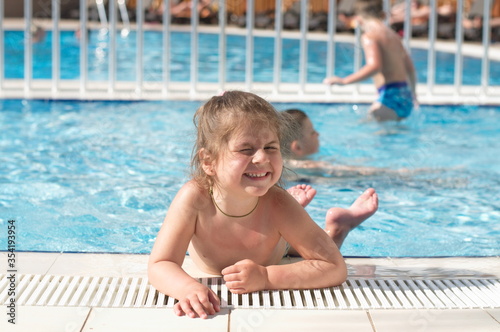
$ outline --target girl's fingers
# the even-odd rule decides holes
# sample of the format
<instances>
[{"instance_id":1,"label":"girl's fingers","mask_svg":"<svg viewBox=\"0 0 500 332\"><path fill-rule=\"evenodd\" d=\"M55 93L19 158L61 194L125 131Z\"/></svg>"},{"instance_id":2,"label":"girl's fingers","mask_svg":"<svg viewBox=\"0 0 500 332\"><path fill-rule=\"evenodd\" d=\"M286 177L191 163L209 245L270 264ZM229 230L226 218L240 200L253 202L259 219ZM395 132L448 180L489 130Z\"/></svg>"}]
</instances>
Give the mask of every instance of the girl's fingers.
<instances>
[{"instance_id":1,"label":"girl's fingers","mask_svg":"<svg viewBox=\"0 0 500 332\"><path fill-rule=\"evenodd\" d=\"M205 306L200 302L198 301L193 301L192 305L191 303L192 308L198 317L205 319L208 317Z\"/></svg>"},{"instance_id":2,"label":"girl's fingers","mask_svg":"<svg viewBox=\"0 0 500 332\"><path fill-rule=\"evenodd\" d=\"M189 300L185 300L178 303L181 303L180 306L183 312L188 316L192 318L193 318L197 315L196 314L193 310L191 304Z\"/></svg>"}]
</instances>

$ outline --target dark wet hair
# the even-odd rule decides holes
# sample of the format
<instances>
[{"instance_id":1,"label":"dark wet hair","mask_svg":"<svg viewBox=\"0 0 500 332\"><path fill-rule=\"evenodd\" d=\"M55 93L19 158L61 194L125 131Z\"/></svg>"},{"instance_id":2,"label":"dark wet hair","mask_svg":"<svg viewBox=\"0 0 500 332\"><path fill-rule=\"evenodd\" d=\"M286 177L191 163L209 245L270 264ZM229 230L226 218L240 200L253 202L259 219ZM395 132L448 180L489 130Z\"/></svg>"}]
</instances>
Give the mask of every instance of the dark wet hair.
<instances>
[{"instance_id":1,"label":"dark wet hair","mask_svg":"<svg viewBox=\"0 0 500 332\"><path fill-rule=\"evenodd\" d=\"M355 13L360 16L368 18L372 18L383 19L385 18L385 13L383 9L383 4L381 0L357 0L355 4Z\"/></svg>"}]
</instances>

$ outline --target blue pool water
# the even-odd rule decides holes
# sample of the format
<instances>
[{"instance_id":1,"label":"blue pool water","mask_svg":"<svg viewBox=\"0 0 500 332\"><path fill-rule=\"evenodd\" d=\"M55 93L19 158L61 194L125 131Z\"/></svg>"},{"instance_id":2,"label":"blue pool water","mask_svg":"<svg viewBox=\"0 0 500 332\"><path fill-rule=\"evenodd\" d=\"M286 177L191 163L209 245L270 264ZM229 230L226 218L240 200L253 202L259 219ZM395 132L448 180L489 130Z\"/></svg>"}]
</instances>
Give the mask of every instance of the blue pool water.
<instances>
[{"instance_id":1,"label":"blue pool water","mask_svg":"<svg viewBox=\"0 0 500 332\"><path fill-rule=\"evenodd\" d=\"M186 32L171 32L171 46L170 55L172 62L170 69L170 76L173 81L190 81L190 34ZM162 33L148 30L144 35L144 81L162 81L163 57ZM89 36L88 57L89 69L88 76L89 80L108 80L108 37L92 30ZM216 82L218 73L218 35L214 34L200 33L199 38L199 82ZM24 46L23 31L5 31L5 78L22 78L24 74ZM116 79L120 81L135 81L136 39L135 32L131 32L126 38L117 37L117 70ZM79 77L79 42L73 31L62 31L61 36L61 53L60 60L61 79L75 79ZM258 82L273 82L273 61L274 39L266 37L255 37L254 80ZM227 81L232 82L243 82L245 71L245 37L230 35L227 39ZM307 81L313 83L321 83L326 74L326 63L327 43L322 41L309 41L308 48ZM33 78L38 79L51 78L52 73L51 56L52 36L50 30L43 41L34 45L33 54ZM282 82L293 83L299 81L299 39L283 39ZM435 83L440 84L454 84L455 53L437 52ZM349 43L336 43L335 75L344 76L350 74L353 70L354 47ZM481 65L480 58L464 57L464 70L462 83L468 85L480 85ZM418 82L427 82L427 67L428 57L427 50L414 48L410 51L416 67ZM489 85L500 85L500 61L491 61Z\"/></svg>"},{"instance_id":2,"label":"blue pool water","mask_svg":"<svg viewBox=\"0 0 500 332\"><path fill-rule=\"evenodd\" d=\"M5 232L0 238L0 248L6 248L6 228L8 219L15 219L17 224L17 249L41 251L115 252L148 253L170 203L178 189L186 179L194 133L192 117L200 102L83 102L0 100L0 227ZM500 111L500 107L424 106L401 124L380 124L363 121L367 105L333 104L278 104L277 108L299 107L307 111L320 134L321 149L316 158L338 164L378 167L382 172L368 176L337 176L333 174L300 174L318 189L318 195L306 209L321 226L325 212L331 206L348 207L365 188L374 187L380 194L380 207L377 213L350 234L342 248L343 254L349 256L481 256L500 255ZM398 174L392 172L403 168L419 172Z\"/></svg>"}]
</instances>

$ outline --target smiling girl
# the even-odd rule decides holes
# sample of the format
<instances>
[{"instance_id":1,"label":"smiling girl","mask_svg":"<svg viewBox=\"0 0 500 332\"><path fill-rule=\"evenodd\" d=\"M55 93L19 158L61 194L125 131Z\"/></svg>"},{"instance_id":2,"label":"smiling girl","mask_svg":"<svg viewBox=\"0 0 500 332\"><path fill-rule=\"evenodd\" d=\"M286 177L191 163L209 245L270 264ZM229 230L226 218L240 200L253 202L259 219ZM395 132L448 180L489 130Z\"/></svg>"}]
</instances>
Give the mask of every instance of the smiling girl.
<instances>
[{"instance_id":1,"label":"smiling girl","mask_svg":"<svg viewBox=\"0 0 500 332\"><path fill-rule=\"evenodd\" d=\"M178 300L174 307L176 315L206 318L220 310L220 301L214 292L187 274L181 267L187 250L198 267L207 273L223 275L227 287L233 293L238 294L267 289L298 289L328 287L341 284L346 278L347 272L343 258L331 237L315 223L300 204L285 190L279 185L283 169L281 146L286 121L281 121L281 115L265 100L253 94L239 91L229 91L220 96L214 97L196 111L194 119L197 130L197 138L193 151L192 166L193 170L192 179L182 186L170 206L151 253L148 270L150 283L161 292ZM303 260L292 264L278 265L290 245L298 252ZM372 193L367 199L375 199Z\"/></svg>"}]
</instances>

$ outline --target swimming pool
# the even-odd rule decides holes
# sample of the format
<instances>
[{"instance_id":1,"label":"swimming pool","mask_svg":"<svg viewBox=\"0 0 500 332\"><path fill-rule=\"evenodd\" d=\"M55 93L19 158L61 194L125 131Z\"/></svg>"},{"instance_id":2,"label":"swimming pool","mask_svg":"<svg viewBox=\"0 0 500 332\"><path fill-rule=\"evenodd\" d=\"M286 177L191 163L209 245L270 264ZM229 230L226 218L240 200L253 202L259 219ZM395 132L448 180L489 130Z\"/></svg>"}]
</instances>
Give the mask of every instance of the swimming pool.
<instances>
[{"instance_id":1,"label":"swimming pool","mask_svg":"<svg viewBox=\"0 0 500 332\"><path fill-rule=\"evenodd\" d=\"M93 30L89 32L88 61L89 66L88 79L92 81L107 80L109 76L109 51L108 36ZM190 33L173 31L170 37L172 46L170 53L171 60L170 75L172 81L188 82L190 78L190 47L191 37ZM162 81L163 37L159 31L145 31L144 38L143 72L145 81ZM218 35L211 33L199 33L199 82L218 82ZM22 31L5 31L5 61L4 74L6 79L16 79L24 77L24 37ZM77 79L80 75L79 61L80 57L79 42L73 31L62 31L60 36L61 44L60 69L62 79ZM117 39L117 63L116 80L121 81L134 81L136 77L136 36L133 30L127 37ZM273 82L273 61L274 41L273 37L255 37L254 82ZM227 82L245 82L245 37L240 35L227 35ZM307 82L320 84L326 75L327 43L323 41L311 40L308 44ZM295 83L299 81L300 39L284 38L281 81L285 83ZM52 35L49 30L43 41L33 45L33 79L49 79L52 75L51 53ZM436 71L435 84L454 84L455 53L437 51L436 56ZM335 52L335 75L346 76L353 71L354 47L352 43L337 42ZM462 85L481 85L481 59L464 56L463 67ZM428 50L419 48L412 48L411 55L416 67L418 82L427 83ZM489 85L500 86L500 61L491 61L489 67Z\"/></svg>"},{"instance_id":2,"label":"swimming pool","mask_svg":"<svg viewBox=\"0 0 500 332\"><path fill-rule=\"evenodd\" d=\"M149 253L171 199L186 179L194 132L192 116L200 102L99 102L0 100L0 222L5 233L7 220L15 218L17 225L17 250L54 251ZM484 256L500 255L500 154L500 107L424 106L401 124L380 124L363 121L367 105L335 104L292 104L276 103L276 108L300 107L308 113L320 134L321 149L316 158L338 164L370 166L384 169L381 173L368 176L337 176L330 174L300 174L318 189L318 195L306 209L321 226L325 211L332 206L347 207L367 186L376 188L380 196L380 209L375 215L350 234L341 251L346 256ZM388 174L385 170L397 170L402 168L421 171L402 175ZM6 248L6 235L0 237L0 247Z\"/></svg>"}]
</instances>

